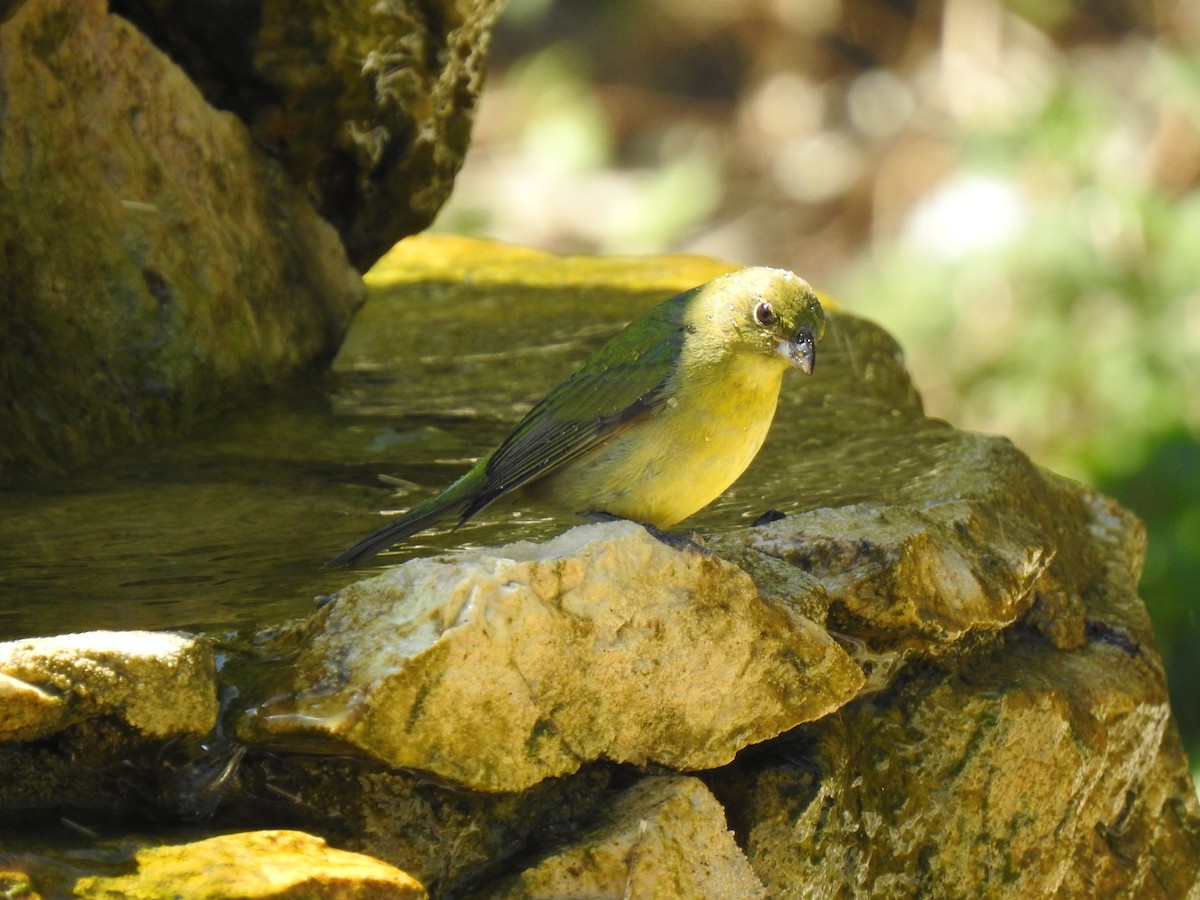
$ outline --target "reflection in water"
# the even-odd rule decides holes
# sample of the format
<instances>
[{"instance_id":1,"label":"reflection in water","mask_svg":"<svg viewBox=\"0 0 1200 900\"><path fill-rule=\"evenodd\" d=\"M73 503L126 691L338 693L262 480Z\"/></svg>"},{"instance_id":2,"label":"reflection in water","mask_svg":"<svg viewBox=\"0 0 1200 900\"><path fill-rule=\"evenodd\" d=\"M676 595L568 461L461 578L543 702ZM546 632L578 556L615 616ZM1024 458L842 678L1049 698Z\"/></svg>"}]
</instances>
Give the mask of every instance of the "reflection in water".
<instances>
[{"instance_id":1,"label":"reflection in water","mask_svg":"<svg viewBox=\"0 0 1200 900\"><path fill-rule=\"evenodd\" d=\"M634 315L664 298L661 291L560 291L429 285L378 291L358 317L330 377L213 423L186 442L166 448L141 448L104 466L31 488L0 492L0 639L94 629L167 628L225 629L307 615L316 598L360 576L321 568L324 561L379 523L378 511L398 512L453 480L500 440L529 407ZM747 524L771 507L785 512L877 498L929 473L949 432L944 424L923 417L892 340L875 326L849 316L834 317L812 378L788 376L773 431L755 464L726 495L684 525L712 532ZM521 539L541 540L571 525L525 509L487 513L459 529L426 532L379 558L360 575L415 556Z\"/></svg>"}]
</instances>

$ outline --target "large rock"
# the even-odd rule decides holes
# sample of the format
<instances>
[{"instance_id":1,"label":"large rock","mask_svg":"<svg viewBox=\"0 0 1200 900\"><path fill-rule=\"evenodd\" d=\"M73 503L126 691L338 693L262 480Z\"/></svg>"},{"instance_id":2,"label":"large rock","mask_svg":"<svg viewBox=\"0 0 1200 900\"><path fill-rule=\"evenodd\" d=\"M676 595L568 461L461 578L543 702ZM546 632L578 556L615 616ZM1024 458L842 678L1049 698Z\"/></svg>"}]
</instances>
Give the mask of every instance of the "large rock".
<instances>
[{"instance_id":1,"label":"large rock","mask_svg":"<svg viewBox=\"0 0 1200 900\"><path fill-rule=\"evenodd\" d=\"M728 893L771 896L1065 896L1200 897L1200 810L1169 711L1164 677L1137 585L1146 538L1141 523L1110 500L1042 471L1003 438L966 434L924 414L894 341L871 323L837 313L821 351L819 375L786 392L779 415L803 426L762 456L778 478L751 501L785 509L788 518L707 540L712 557L669 549L629 525L580 528L542 545L518 544L410 563L344 589L311 618L223 649L230 723L253 747L234 748L220 735L130 753L106 715L0 749L0 808L66 814L82 826L126 815L195 810L196 803L157 801L153 786L165 759L178 800L197 796L219 829L303 828L344 849L365 851L415 875L434 896L623 893L648 872L677 873L714 855L742 873ZM394 280L396 306L422 300L471 334L470 300L536 281L540 304L556 290L601 292L639 271L628 259L615 270L470 241L434 242L444 256L421 274L432 243L418 240ZM658 777L664 768L703 768L694 778ZM541 778L527 791L495 792ZM729 826L746 861L729 848Z\"/></svg>"},{"instance_id":2,"label":"large rock","mask_svg":"<svg viewBox=\"0 0 1200 900\"><path fill-rule=\"evenodd\" d=\"M947 600L978 598L953 580L947 590L930 589L926 573L908 568L902 554L885 554L863 541L863 556L875 557L870 583L887 581L899 589L892 606L911 619L898 632L933 623L939 641L924 646L907 636L902 663L885 667L870 696L845 706L836 717L794 731L789 745L749 766L735 767L721 777L722 795L755 869L774 897L872 896L919 886L947 897L1107 896L1172 897L1200 896L1200 825L1191 779L1173 726L1152 629L1135 589L1146 538L1139 522L1116 504L1079 486L1031 470L1023 480L1018 471L988 487L986 476L974 481L980 494L1003 484L1029 486L1020 521L996 517L1018 535L1042 534L1054 559L1029 587L1013 582L1019 595L1031 591L1038 606L996 640L971 639L937 666L910 667L915 658L937 656ZM829 534L818 527L807 537L805 517L797 518L790 539L768 538L760 545L811 564L828 562ZM853 607L853 563L825 572L832 596ZM884 646L896 640L863 614L857 633ZM857 529L875 535L885 510L861 517ZM853 547L855 530L846 530L838 542ZM963 528L962 543L976 539L978 531ZM980 629L994 628L983 615Z\"/></svg>"},{"instance_id":3,"label":"large rock","mask_svg":"<svg viewBox=\"0 0 1200 900\"><path fill-rule=\"evenodd\" d=\"M390 765L423 770L479 790L517 791L599 759L693 770L723 765L744 747L828 714L855 695L863 675L825 630L783 604L767 604L744 572L712 556L668 547L634 523L581 526L543 545L523 543L441 559L416 560L344 590L307 622L279 639L280 648L296 648L287 667L254 683L255 693L272 699L253 701L234 729L238 738L251 743L306 746L323 737L368 753Z\"/></svg>"},{"instance_id":4,"label":"large rock","mask_svg":"<svg viewBox=\"0 0 1200 900\"><path fill-rule=\"evenodd\" d=\"M504 0L390 0L386 3L256 0L231 5L221 0L114 0L114 9L138 24L190 74L215 107L233 111L250 128L255 140L281 162L294 183L303 187L321 214L337 228L355 265L363 272L397 240L426 228L447 198L467 148L475 104L481 91L491 28Z\"/></svg>"},{"instance_id":5,"label":"large rock","mask_svg":"<svg viewBox=\"0 0 1200 900\"><path fill-rule=\"evenodd\" d=\"M80 464L119 444L176 434L205 412L233 404L331 358L362 295L361 283L335 233L278 164L268 159L236 115L214 110L182 71L125 19L109 14L103 0L26 0L10 5L0 25L0 236L0 421L0 484L24 473Z\"/></svg>"}]
</instances>

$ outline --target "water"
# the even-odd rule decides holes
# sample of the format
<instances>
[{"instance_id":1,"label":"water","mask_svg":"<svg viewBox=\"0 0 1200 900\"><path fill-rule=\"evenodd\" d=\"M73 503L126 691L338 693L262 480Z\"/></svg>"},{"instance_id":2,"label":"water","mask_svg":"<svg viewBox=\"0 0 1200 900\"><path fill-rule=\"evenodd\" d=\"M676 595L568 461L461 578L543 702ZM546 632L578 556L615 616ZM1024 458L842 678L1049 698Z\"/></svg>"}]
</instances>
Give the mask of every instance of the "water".
<instances>
[{"instance_id":1,"label":"water","mask_svg":"<svg viewBox=\"0 0 1200 900\"><path fill-rule=\"evenodd\" d=\"M179 445L137 448L90 470L0 493L0 639L104 628L223 630L306 616L316 599L361 576L408 558L479 545L548 537L570 525L536 513L484 515L455 532L446 528L420 535L355 572L322 569L323 562L380 523L379 510L400 511L448 483L499 441L526 410L627 320L670 293L618 284L591 288L517 287L450 281L377 288L359 316L330 375L210 423ZM838 315L819 353L815 376L788 375L772 436L748 472L723 498L684 524L707 533L744 525L769 508L790 511L878 497L936 466L938 448L949 439L949 428L923 416L890 338L870 323Z\"/></svg>"}]
</instances>

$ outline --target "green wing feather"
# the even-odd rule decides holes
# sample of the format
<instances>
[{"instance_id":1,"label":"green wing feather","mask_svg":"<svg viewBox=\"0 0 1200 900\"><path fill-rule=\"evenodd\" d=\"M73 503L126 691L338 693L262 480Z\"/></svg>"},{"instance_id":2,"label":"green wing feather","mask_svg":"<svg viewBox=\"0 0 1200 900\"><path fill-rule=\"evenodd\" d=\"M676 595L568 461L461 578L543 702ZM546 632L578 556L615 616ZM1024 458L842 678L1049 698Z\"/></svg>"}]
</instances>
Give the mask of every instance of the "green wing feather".
<instances>
[{"instance_id":1,"label":"green wing feather","mask_svg":"<svg viewBox=\"0 0 1200 900\"><path fill-rule=\"evenodd\" d=\"M654 308L607 343L576 372L538 403L484 462L484 481L475 497L464 510L462 522L499 497L549 473L608 440L659 408L667 400L669 384L677 363L684 337L681 315L692 292L688 292Z\"/></svg>"},{"instance_id":2,"label":"green wing feather","mask_svg":"<svg viewBox=\"0 0 1200 900\"><path fill-rule=\"evenodd\" d=\"M441 493L380 527L330 561L327 566L352 566L448 516L458 515L460 525L500 497L549 473L608 440L663 405L684 339L683 312L695 288L653 308L603 346L580 369L537 404L494 451Z\"/></svg>"}]
</instances>

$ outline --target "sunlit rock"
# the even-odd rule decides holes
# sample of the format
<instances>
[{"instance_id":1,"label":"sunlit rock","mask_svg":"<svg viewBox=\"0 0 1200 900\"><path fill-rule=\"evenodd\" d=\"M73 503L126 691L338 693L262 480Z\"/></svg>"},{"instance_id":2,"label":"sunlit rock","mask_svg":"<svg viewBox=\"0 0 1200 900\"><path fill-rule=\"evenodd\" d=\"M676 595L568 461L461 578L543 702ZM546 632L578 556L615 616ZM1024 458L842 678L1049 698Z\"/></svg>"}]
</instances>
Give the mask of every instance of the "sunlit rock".
<instances>
[{"instance_id":1,"label":"sunlit rock","mask_svg":"<svg viewBox=\"0 0 1200 900\"><path fill-rule=\"evenodd\" d=\"M1079 486L1047 478L1044 490L1065 520L1077 521L1076 547L1065 549L1081 558L1094 553L1092 568L1061 572L1076 579L1056 586L1082 599L1086 621L1083 643L1063 650L1030 629L1009 629L1003 638L903 678L882 681L871 695L847 705L836 716L799 729L754 766L734 765L718 789L753 866L773 897L876 896L922 889L950 897L1106 896L1185 897L1200 891L1200 823L1195 796L1174 727L1150 624L1135 589L1145 537L1139 523L1116 504ZM1061 601L1050 599L1043 617L1063 611Z\"/></svg>"},{"instance_id":2,"label":"sunlit rock","mask_svg":"<svg viewBox=\"0 0 1200 900\"><path fill-rule=\"evenodd\" d=\"M94 811L106 818L126 814L158 814L168 777L167 747L202 741L218 721L218 691L212 647L207 640L174 633L94 632L0 643L0 824L24 811L54 810Z\"/></svg>"},{"instance_id":3,"label":"sunlit rock","mask_svg":"<svg viewBox=\"0 0 1200 900\"><path fill-rule=\"evenodd\" d=\"M265 673L253 690L263 698L237 723L236 734L245 741L299 744L322 736L350 745L392 765L419 769L482 790L517 790L599 759L693 770L726 764L739 749L829 713L853 696L862 682L861 672L824 629L782 604L768 604L743 571L715 557L668 547L631 522L578 527L543 545L525 543L430 560L417 560L342 590L330 604L280 642L296 650L287 667Z\"/></svg>"},{"instance_id":4,"label":"sunlit rock","mask_svg":"<svg viewBox=\"0 0 1200 900\"><path fill-rule=\"evenodd\" d=\"M321 839L301 832L273 830L227 834L189 842L138 840L104 840L83 853L50 849L45 852L0 851L0 889L9 888L8 896L60 896L154 900L169 897L280 900L305 897L370 898L393 900L423 900L429 896L422 885L405 872L368 856L332 848Z\"/></svg>"},{"instance_id":5,"label":"sunlit rock","mask_svg":"<svg viewBox=\"0 0 1200 900\"><path fill-rule=\"evenodd\" d=\"M802 569L819 580L839 615L890 641L919 638L942 644L952 643L970 632L995 632L1016 622L1040 598L1058 590L1063 577L1077 578L1072 570L1090 539L1078 500L1057 490L1027 457L1005 439L953 431L928 456L928 469L899 484L891 493L867 502L837 503L806 510L742 536L749 547ZM1079 644L1079 635L1062 639Z\"/></svg>"},{"instance_id":6,"label":"sunlit rock","mask_svg":"<svg viewBox=\"0 0 1200 900\"><path fill-rule=\"evenodd\" d=\"M212 649L208 641L179 634L146 632L93 632L0 643L0 742L32 741L88 719L113 718L146 737L161 738L184 734L205 734L213 728L217 714L217 691Z\"/></svg>"},{"instance_id":7,"label":"sunlit rock","mask_svg":"<svg viewBox=\"0 0 1200 900\"><path fill-rule=\"evenodd\" d=\"M768 896L726 827L722 807L698 778L676 777L645 778L614 798L601 819L577 836L568 846L558 848L507 882L478 894L479 900L545 900L568 897L642 897L762 899Z\"/></svg>"}]
</instances>

